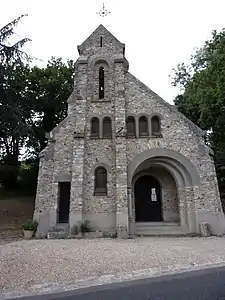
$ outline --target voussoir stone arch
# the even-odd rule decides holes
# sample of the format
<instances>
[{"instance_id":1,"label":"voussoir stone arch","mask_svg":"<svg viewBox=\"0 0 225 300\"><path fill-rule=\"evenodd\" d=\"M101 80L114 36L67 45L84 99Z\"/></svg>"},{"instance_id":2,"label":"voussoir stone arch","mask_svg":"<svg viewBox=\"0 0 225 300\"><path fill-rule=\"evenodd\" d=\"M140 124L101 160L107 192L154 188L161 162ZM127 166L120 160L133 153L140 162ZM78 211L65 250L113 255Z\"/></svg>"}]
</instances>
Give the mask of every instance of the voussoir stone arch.
<instances>
[{"instance_id":1,"label":"voussoir stone arch","mask_svg":"<svg viewBox=\"0 0 225 300\"><path fill-rule=\"evenodd\" d=\"M90 69L93 70L97 67L95 66L105 66L109 69L112 69L113 67L113 62L110 58L109 56L96 54L97 55L92 55L90 62Z\"/></svg>"},{"instance_id":2,"label":"voussoir stone arch","mask_svg":"<svg viewBox=\"0 0 225 300\"><path fill-rule=\"evenodd\" d=\"M184 184L187 186L200 186L200 177L196 169L192 163L183 155L173 150L164 148L152 148L136 155L134 159L129 163L128 168L128 187L132 187L132 179L135 172L138 167L143 163L148 160L153 159L153 163L157 163L160 164L172 172L175 178L174 178L177 182L178 186L182 184L179 180L178 175L181 179L183 176Z\"/></svg>"},{"instance_id":3,"label":"voussoir stone arch","mask_svg":"<svg viewBox=\"0 0 225 300\"><path fill-rule=\"evenodd\" d=\"M136 169L134 173L133 177L140 172L140 170L144 170L149 167L162 167L168 171L171 175L173 178L175 182L177 187L183 188L186 186L191 186L192 182L191 178L186 172L186 175L184 171L181 166L182 165L179 166L175 160L171 158L163 157L153 157L142 162ZM133 184L133 178L132 179L132 186Z\"/></svg>"},{"instance_id":4,"label":"voussoir stone arch","mask_svg":"<svg viewBox=\"0 0 225 300\"><path fill-rule=\"evenodd\" d=\"M163 120L164 118L162 114L157 112L154 112L149 115L150 119L153 117L155 117L155 116L159 118L159 120Z\"/></svg>"},{"instance_id":5,"label":"voussoir stone arch","mask_svg":"<svg viewBox=\"0 0 225 300\"><path fill-rule=\"evenodd\" d=\"M94 173L96 169L101 167L105 168L108 174L111 174L111 167L105 162L97 162L91 169L92 174L94 175Z\"/></svg>"}]
</instances>

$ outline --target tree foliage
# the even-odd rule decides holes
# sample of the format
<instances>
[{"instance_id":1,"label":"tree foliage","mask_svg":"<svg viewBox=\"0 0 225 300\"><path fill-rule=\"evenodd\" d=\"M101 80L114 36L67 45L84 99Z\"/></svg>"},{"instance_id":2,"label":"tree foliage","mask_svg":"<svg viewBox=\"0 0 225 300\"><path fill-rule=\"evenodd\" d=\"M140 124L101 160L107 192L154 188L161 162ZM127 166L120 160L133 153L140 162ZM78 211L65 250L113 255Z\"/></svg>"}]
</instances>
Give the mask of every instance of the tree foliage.
<instances>
[{"instance_id":1,"label":"tree foliage","mask_svg":"<svg viewBox=\"0 0 225 300\"><path fill-rule=\"evenodd\" d=\"M67 63L63 63L61 58L52 58L48 63L45 68L34 67L30 71L27 81L28 86L27 91L27 97L32 104L32 108L34 117L33 118L34 122L32 127L32 131L27 143L28 149L36 155L46 146L46 142L45 133L50 131L66 117L67 109L67 100L73 89L74 62L68 59Z\"/></svg>"},{"instance_id":2,"label":"tree foliage","mask_svg":"<svg viewBox=\"0 0 225 300\"><path fill-rule=\"evenodd\" d=\"M189 65L181 64L174 71L172 85L180 87L181 93L175 98L174 102L180 111L203 129L207 131L210 145L215 153L215 159L219 185L222 197L225 195L225 29L220 32L214 31L213 32L210 40L205 42L202 48L198 49L191 58Z\"/></svg>"},{"instance_id":3,"label":"tree foliage","mask_svg":"<svg viewBox=\"0 0 225 300\"><path fill-rule=\"evenodd\" d=\"M30 59L28 55L22 50L23 46L31 39L25 38L21 39L12 44L10 42L12 37L15 36L15 28L17 25L25 15L22 15L0 29L0 147L1 171L0 169L1 178L3 178L4 184L8 186L9 188L16 185L18 174L19 154L19 150L21 143L24 138L25 134L29 129L26 122L26 109L23 105L24 94L23 90L25 82L24 81L24 76L27 69L24 63Z\"/></svg>"},{"instance_id":4,"label":"tree foliage","mask_svg":"<svg viewBox=\"0 0 225 300\"><path fill-rule=\"evenodd\" d=\"M9 189L18 188L18 181L21 181L21 176L28 179L33 177L24 174L37 174L38 154L46 145L45 133L50 131L61 121L65 118L67 109L67 99L72 91L73 85L73 71L74 61L63 62L61 58L52 58L44 68L32 67L28 64L32 58L23 51L23 45L31 39L26 38L22 39L11 45L9 39L15 35L15 27L18 23L26 15L23 15L0 29L0 183L5 187ZM31 158L25 162L33 168L26 167L26 169L19 159L24 152ZM27 188L30 185L26 183Z\"/></svg>"}]
</instances>

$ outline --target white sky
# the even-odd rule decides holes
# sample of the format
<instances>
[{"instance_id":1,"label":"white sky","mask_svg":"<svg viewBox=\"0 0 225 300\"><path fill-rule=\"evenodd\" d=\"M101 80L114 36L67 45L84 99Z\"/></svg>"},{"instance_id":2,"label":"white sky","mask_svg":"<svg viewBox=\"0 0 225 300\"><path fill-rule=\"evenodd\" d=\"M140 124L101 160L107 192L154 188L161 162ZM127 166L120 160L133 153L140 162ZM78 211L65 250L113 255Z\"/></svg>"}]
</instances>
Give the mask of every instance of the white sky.
<instances>
[{"instance_id":1,"label":"white sky","mask_svg":"<svg viewBox=\"0 0 225 300\"><path fill-rule=\"evenodd\" d=\"M101 23L122 42L126 44L126 56L130 65L130 72L137 77L167 101L171 103L173 98L177 94L177 90L171 86L169 75L179 62L187 62L195 47L200 47L211 35L212 30L217 29L221 30L225 25L225 0L138 0L105 0L105 7L112 12L108 18L101 18L95 13L102 8L102 1L97 0L1 0L0 28L23 13L28 13L28 17L24 19L22 24L18 26L17 31L19 37L28 37L33 40L25 49L28 53L41 59L46 63L51 56L59 56L65 59L78 59L77 45L81 44Z\"/></svg>"}]
</instances>

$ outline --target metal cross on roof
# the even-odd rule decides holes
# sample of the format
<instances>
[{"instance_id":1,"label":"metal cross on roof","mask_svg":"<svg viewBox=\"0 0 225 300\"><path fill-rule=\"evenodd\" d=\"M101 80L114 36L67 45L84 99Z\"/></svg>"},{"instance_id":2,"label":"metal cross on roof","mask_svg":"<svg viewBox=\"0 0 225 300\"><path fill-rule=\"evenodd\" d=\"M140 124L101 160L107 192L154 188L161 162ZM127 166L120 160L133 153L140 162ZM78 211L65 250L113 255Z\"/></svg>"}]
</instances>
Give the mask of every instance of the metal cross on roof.
<instances>
[{"instance_id":1,"label":"metal cross on roof","mask_svg":"<svg viewBox=\"0 0 225 300\"><path fill-rule=\"evenodd\" d=\"M105 17L110 14L112 13L108 11L105 7L104 2L103 4L103 8L98 12L96 13L101 17Z\"/></svg>"}]
</instances>

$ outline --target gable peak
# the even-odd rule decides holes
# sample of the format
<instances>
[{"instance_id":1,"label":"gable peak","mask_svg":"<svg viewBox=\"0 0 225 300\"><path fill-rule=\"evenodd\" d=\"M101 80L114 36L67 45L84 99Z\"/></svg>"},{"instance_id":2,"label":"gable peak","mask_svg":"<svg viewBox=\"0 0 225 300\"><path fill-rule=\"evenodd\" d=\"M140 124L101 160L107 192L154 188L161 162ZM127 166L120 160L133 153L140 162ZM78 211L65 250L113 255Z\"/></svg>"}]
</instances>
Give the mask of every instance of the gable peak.
<instances>
[{"instance_id":1,"label":"gable peak","mask_svg":"<svg viewBox=\"0 0 225 300\"><path fill-rule=\"evenodd\" d=\"M95 52L97 51L99 47L111 48L112 51L116 52L120 52L124 53L125 49L125 44L120 42L103 24L100 24L92 33L82 44L77 47L80 55L84 55Z\"/></svg>"}]
</instances>

